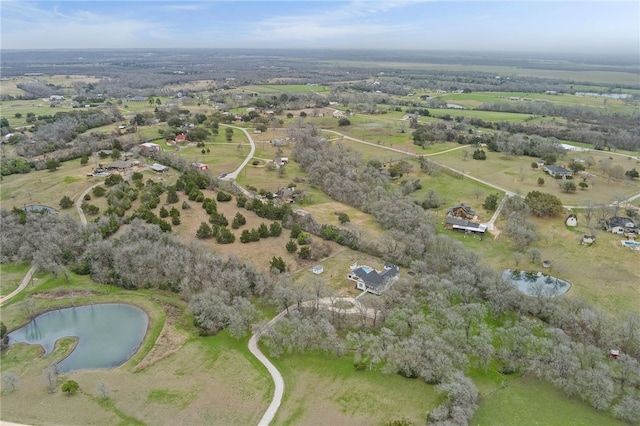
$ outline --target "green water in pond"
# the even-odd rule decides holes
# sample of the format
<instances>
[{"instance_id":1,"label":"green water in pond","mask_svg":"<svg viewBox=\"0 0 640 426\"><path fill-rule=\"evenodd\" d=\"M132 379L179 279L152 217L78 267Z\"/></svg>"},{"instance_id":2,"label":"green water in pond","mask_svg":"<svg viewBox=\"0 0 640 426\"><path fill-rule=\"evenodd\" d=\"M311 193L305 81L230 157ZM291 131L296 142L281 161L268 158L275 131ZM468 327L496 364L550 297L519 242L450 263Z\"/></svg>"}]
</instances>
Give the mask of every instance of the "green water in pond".
<instances>
[{"instance_id":1,"label":"green water in pond","mask_svg":"<svg viewBox=\"0 0 640 426\"><path fill-rule=\"evenodd\" d=\"M135 353L145 336L148 324L148 318L145 312L139 308L126 304L98 304L62 309L48 312L38 316L25 326L9 333L9 344L22 342L41 345L45 351L45 355L51 353L57 340L64 337L78 337L78 344L70 355L58 364L59 372L68 372L82 369L103 368L111 368L122 364Z\"/></svg>"}]
</instances>

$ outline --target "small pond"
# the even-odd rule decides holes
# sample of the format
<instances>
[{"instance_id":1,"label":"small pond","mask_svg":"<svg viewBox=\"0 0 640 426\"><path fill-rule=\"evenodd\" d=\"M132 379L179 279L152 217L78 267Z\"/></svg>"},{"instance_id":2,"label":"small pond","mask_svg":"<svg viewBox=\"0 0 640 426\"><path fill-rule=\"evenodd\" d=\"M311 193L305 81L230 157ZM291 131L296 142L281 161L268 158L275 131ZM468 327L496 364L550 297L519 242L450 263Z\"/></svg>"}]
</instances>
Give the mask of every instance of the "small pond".
<instances>
[{"instance_id":1,"label":"small pond","mask_svg":"<svg viewBox=\"0 0 640 426\"><path fill-rule=\"evenodd\" d=\"M25 326L9 333L9 344L22 342L41 345L44 349L44 355L51 353L57 340L64 337L78 337L77 345L68 357L58 363L58 367L61 372L68 372L82 369L109 368L121 365L135 353L145 336L148 324L148 317L142 309L126 304L97 304L56 310L39 315Z\"/></svg>"},{"instance_id":2,"label":"small pond","mask_svg":"<svg viewBox=\"0 0 640 426\"><path fill-rule=\"evenodd\" d=\"M52 213L56 213L55 209L48 206L42 205L29 205L23 207L22 210L26 212L33 212L46 213L44 212Z\"/></svg>"},{"instance_id":3,"label":"small pond","mask_svg":"<svg viewBox=\"0 0 640 426\"><path fill-rule=\"evenodd\" d=\"M511 282L518 291L529 296L538 297L555 297L566 293L572 285L568 282L550 275L545 275L540 272L532 272L508 269L505 269L502 273L503 279Z\"/></svg>"}]
</instances>

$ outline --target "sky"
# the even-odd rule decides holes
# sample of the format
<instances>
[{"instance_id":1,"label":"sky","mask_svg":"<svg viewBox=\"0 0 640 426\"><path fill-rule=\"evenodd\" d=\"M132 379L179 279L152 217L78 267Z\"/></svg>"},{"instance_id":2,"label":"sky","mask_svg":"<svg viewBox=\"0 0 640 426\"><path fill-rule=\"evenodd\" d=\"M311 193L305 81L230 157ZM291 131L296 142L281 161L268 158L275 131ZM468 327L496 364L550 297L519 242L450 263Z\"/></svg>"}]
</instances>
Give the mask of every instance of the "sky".
<instances>
[{"instance_id":1,"label":"sky","mask_svg":"<svg viewBox=\"0 0 640 426\"><path fill-rule=\"evenodd\" d=\"M36 2L0 0L0 48L5 49L169 48L333 48L398 49L580 53L640 54L640 1L575 1L571 0L509 1L362 0L358 1L191 1L42 1Z\"/></svg>"}]
</instances>

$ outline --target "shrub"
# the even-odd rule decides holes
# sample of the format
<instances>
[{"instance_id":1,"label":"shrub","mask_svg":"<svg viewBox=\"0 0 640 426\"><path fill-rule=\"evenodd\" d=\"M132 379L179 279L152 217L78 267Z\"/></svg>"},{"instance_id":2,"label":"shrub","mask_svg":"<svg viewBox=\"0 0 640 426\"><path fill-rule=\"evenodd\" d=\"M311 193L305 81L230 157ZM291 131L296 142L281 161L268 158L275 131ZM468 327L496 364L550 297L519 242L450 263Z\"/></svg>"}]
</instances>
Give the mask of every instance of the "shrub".
<instances>
[{"instance_id":1,"label":"shrub","mask_svg":"<svg viewBox=\"0 0 640 426\"><path fill-rule=\"evenodd\" d=\"M121 175L117 174L110 174L105 180L105 186L110 187L115 185L121 182L123 182L123 178Z\"/></svg>"},{"instance_id":2,"label":"shrub","mask_svg":"<svg viewBox=\"0 0 640 426\"><path fill-rule=\"evenodd\" d=\"M282 273L283 272L285 271L286 267L286 265L284 261L281 257L276 257L274 256L271 261L270 264L271 269L275 269Z\"/></svg>"},{"instance_id":3,"label":"shrub","mask_svg":"<svg viewBox=\"0 0 640 426\"><path fill-rule=\"evenodd\" d=\"M100 186L94 187L92 191L93 195L97 197L101 197L105 195L107 191L105 187L101 185Z\"/></svg>"},{"instance_id":4,"label":"shrub","mask_svg":"<svg viewBox=\"0 0 640 426\"><path fill-rule=\"evenodd\" d=\"M199 228L196 233L196 237L199 239L205 239L212 238L214 235L212 227L210 226L205 222L201 222L201 224Z\"/></svg>"},{"instance_id":5,"label":"shrub","mask_svg":"<svg viewBox=\"0 0 640 426\"><path fill-rule=\"evenodd\" d=\"M73 206L73 201L66 195L61 198L60 203L59 203L61 208L65 209L69 208Z\"/></svg>"},{"instance_id":6,"label":"shrub","mask_svg":"<svg viewBox=\"0 0 640 426\"><path fill-rule=\"evenodd\" d=\"M289 240L285 247L286 247L287 252L292 253L296 252L298 247L296 242L293 240Z\"/></svg>"},{"instance_id":7,"label":"shrub","mask_svg":"<svg viewBox=\"0 0 640 426\"><path fill-rule=\"evenodd\" d=\"M299 258L304 259L310 259L311 255L311 248L308 246L304 246L303 248L302 246L298 252L298 254Z\"/></svg>"},{"instance_id":8,"label":"shrub","mask_svg":"<svg viewBox=\"0 0 640 426\"><path fill-rule=\"evenodd\" d=\"M473 153L473 159L478 160L486 160L486 154L484 150L480 149L476 149Z\"/></svg>"},{"instance_id":9,"label":"shrub","mask_svg":"<svg viewBox=\"0 0 640 426\"><path fill-rule=\"evenodd\" d=\"M78 383L76 381L72 380L67 380L62 386L61 390L69 395L73 395L74 393L78 391L79 387Z\"/></svg>"},{"instance_id":10,"label":"shrub","mask_svg":"<svg viewBox=\"0 0 640 426\"><path fill-rule=\"evenodd\" d=\"M216 197L217 201L222 202L226 202L231 200L232 198L232 196L231 195L226 193L223 191L219 191Z\"/></svg>"},{"instance_id":11,"label":"shrub","mask_svg":"<svg viewBox=\"0 0 640 426\"><path fill-rule=\"evenodd\" d=\"M235 240L235 235L225 226L223 226L219 228L216 240L219 244L229 244L234 242Z\"/></svg>"},{"instance_id":12,"label":"shrub","mask_svg":"<svg viewBox=\"0 0 640 426\"><path fill-rule=\"evenodd\" d=\"M269 227L269 232L270 236L275 237L277 237L281 235L282 231L282 226L277 222L273 222Z\"/></svg>"}]
</instances>

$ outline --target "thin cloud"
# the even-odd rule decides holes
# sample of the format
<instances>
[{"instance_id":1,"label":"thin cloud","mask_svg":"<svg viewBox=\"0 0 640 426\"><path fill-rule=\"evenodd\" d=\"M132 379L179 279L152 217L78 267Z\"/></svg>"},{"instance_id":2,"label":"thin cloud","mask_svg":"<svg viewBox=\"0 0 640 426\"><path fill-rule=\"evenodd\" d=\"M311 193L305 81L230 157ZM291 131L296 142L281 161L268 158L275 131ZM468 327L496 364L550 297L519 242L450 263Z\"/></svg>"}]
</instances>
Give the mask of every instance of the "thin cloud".
<instances>
[{"instance_id":1,"label":"thin cloud","mask_svg":"<svg viewBox=\"0 0 640 426\"><path fill-rule=\"evenodd\" d=\"M380 21L384 21L384 14L393 9L405 7L423 1L396 1L378 2L357 1L348 3L330 2L323 4L329 8L322 11L312 10L305 14L279 16L257 22L254 29L249 31L248 37L254 41L267 39L274 42L289 40L305 41L333 39L348 37L370 37L399 32L410 31L417 29L417 25L407 24L388 24Z\"/></svg>"}]
</instances>

